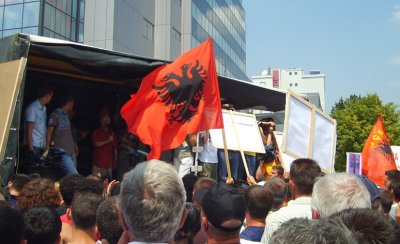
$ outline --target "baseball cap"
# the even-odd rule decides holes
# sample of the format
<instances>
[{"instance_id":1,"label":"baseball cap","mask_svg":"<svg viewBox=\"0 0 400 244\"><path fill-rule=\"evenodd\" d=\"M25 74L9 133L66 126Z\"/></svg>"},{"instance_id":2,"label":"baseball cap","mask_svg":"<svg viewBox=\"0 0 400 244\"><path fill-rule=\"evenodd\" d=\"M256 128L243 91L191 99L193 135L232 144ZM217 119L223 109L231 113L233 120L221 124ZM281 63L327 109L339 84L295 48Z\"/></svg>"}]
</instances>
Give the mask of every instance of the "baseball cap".
<instances>
[{"instance_id":1,"label":"baseball cap","mask_svg":"<svg viewBox=\"0 0 400 244\"><path fill-rule=\"evenodd\" d=\"M370 194L370 198L371 202L377 198L380 197L380 191L379 189L374 182L373 182L368 178L364 176L357 175L357 176L363 183L366 187L368 191Z\"/></svg>"},{"instance_id":2,"label":"baseball cap","mask_svg":"<svg viewBox=\"0 0 400 244\"><path fill-rule=\"evenodd\" d=\"M245 217L246 203L244 195L238 189L221 182L209 189L202 189L195 192L194 198L201 206L205 215L210 223L217 228L223 231L228 232L234 232L240 230L242 225ZM239 226L231 228L226 227L222 226L223 222L232 219L237 219L243 222Z\"/></svg>"}]
</instances>

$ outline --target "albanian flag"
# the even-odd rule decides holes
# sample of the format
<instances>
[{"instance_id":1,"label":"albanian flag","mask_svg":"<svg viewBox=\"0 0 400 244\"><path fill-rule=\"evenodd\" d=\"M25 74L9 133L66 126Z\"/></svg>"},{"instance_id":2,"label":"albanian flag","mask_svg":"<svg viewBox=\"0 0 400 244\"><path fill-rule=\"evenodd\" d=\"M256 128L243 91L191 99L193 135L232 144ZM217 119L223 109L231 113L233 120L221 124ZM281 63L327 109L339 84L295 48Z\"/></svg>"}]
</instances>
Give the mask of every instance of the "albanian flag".
<instances>
[{"instance_id":1,"label":"albanian flag","mask_svg":"<svg viewBox=\"0 0 400 244\"><path fill-rule=\"evenodd\" d=\"M364 146L362 153L362 174L372 180L376 184L382 187L384 186L384 177L387 170L397 169L394 158L386 132L384 128L382 120L379 114L375 125L372 130Z\"/></svg>"},{"instance_id":2,"label":"albanian flag","mask_svg":"<svg viewBox=\"0 0 400 244\"><path fill-rule=\"evenodd\" d=\"M216 71L212 39L208 40L178 57L173 63L164 65L154 70L143 79L139 91L121 108L121 114L127 123L129 131L139 137L142 142L151 146L151 151L147 159L159 159L161 151L176 148L182 144L185 139L187 134L195 133L214 128L223 128L223 124L219 89Z\"/></svg>"}]
</instances>

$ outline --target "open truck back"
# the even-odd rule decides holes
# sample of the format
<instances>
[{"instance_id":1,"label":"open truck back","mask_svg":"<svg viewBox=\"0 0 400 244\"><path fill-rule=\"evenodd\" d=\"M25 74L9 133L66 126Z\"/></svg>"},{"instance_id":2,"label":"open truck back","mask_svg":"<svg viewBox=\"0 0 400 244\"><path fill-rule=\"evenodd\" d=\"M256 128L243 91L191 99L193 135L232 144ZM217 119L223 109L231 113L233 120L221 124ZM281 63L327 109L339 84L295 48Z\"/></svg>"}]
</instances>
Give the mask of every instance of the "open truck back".
<instances>
[{"instance_id":1,"label":"open truck back","mask_svg":"<svg viewBox=\"0 0 400 244\"><path fill-rule=\"evenodd\" d=\"M0 70L10 70L9 65L16 67L13 76L5 80L4 73L0 75L0 94L7 93L10 98L0 105L0 111L3 118L0 122L1 131L0 136L0 175L1 185L5 186L10 178L16 171L21 162L20 158L23 141L24 113L25 107L35 99L35 90L41 86L51 86L54 90L54 100L46 107L49 113L57 107L57 97L67 94L75 97L75 116L76 126L90 130L97 127L99 110L106 105L117 113L119 109L140 86L142 78L153 70L170 61L152 59L93 47L80 44L43 37L19 34L0 39ZM256 108L271 111L281 111L285 109L286 92L265 88L246 82L222 76L218 76L221 97L222 103L233 104L236 109ZM90 145L82 146L78 164L91 164ZM10 61L18 62L11 65Z\"/></svg>"}]
</instances>

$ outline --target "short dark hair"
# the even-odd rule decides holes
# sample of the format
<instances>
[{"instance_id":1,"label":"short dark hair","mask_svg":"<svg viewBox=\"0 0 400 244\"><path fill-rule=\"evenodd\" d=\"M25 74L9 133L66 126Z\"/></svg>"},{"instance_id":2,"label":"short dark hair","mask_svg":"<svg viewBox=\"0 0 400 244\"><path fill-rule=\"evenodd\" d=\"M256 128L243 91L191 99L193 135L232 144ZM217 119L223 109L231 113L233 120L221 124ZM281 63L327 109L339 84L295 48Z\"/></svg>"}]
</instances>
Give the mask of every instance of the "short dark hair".
<instances>
[{"instance_id":1,"label":"short dark hair","mask_svg":"<svg viewBox=\"0 0 400 244\"><path fill-rule=\"evenodd\" d=\"M99 195L89 192L77 192L74 196L71 206L71 213L73 222L77 228L83 230L91 228L96 225L96 215L97 209L101 203L103 199Z\"/></svg>"},{"instance_id":2,"label":"short dark hair","mask_svg":"<svg viewBox=\"0 0 400 244\"><path fill-rule=\"evenodd\" d=\"M301 158L293 161L290 168L290 180L292 180L296 186L298 193L304 195L308 195L312 194L313 185L317 177L320 175L321 171L320 167L317 162L312 159L306 158Z\"/></svg>"},{"instance_id":3,"label":"short dark hair","mask_svg":"<svg viewBox=\"0 0 400 244\"><path fill-rule=\"evenodd\" d=\"M0 206L0 236L2 243L15 244L19 244L23 238L24 232L24 228L25 228L22 214L17 210L8 206Z\"/></svg>"},{"instance_id":4,"label":"short dark hair","mask_svg":"<svg viewBox=\"0 0 400 244\"><path fill-rule=\"evenodd\" d=\"M284 180L277 178L272 178L263 186L272 192L274 199L274 201L273 208L278 209L279 207L287 198L289 190L288 183L287 184Z\"/></svg>"},{"instance_id":5,"label":"short dark hair","mask_svg":"<svg viewBox=\"0 0 400 244\"><path fill-rule=\"evenodd\" d=\"M400 243L400 226L392 219L386 217L380 213L374 210L366 208L359 208L355 209L346 209L340 212L333 214L329 218L333 220L342 222L349 230L353 232L354 236L359 243L375 243L396 244Z\"/></svg>"},{"instance_id":6,"label":"short dark hair","mask_svg":"<svg viewBox=\"0 0 400 244\"><path fill-rule=\"evenodd\" d=\"M399 179L400 181L400 171L393 169L395 170L387 170L385 173L385 174L388 178L391 181L397 179Z\"/></svg>"},{"instance_id":7,"label":"short dark hair","mask_svg":"<svg viewBox=\"0 0 400 244\"><path fill-rule=\"evenodd\" d=\"M267 215L271 209L273 205L274 201L274 197L272 192L268 189L264 187L257 185L253 185L249 187L248 188L245 194L247 209L249 213L252 218L264 221Z\"/></svg>"},{"instance_id":8,"label":"short dark hair","mask_svg":"<svg viewBox=\"0 0 400 244\"><path fill-rule=\"evenodd\" d=\"M37 94L37 98L42 98L49 94L53 94L54 93L52 88L48 87L42 87L38 89Z\"/></svg>"},{"instance_id":9,"label":"short dark hair","mask_svg":"<svg viewBox=\"0 0 400 244\"><path fill-rule=\"evenodd\" d=\"M391 190L395 199L395 200L400 201L400 179L396 179L398 180L392 180L389 185L388 190Z\"/></svg>"},{"instance_id":10,"label":"short dark hair","mask_svg":"<svg viewBox=\"0 0 400 244\"><path fill-rule=\"evenodd\" d=\"M193 194L194 186L199 177L192 173L185 175L182 179L183 183L186 193L186 202L193 202L192 195L193 197Z\"/></svg>"},{"instance_id":11,"label":"short dark hair","mask_svg":"<svg viewBox=\"0 0 400 244\"><path fill-rule=\"evenodd\" d=\"M98 170L97 168L93 174L94 174L94 175L99 177L102 183L107 179L110 183L112 179L112 177L110 171L106 169L98 168Z\"/></svg>"},{"instance_id":12,"label":"short dark hair","mask_svg":"<svg viewBox=\"0 0 400 244\"><path fill-rule=\"evenodd\" d=\"M67 95L62 97L61 97L59 101L60 107L62 107L66 105L68 103L75 100L74 99L72 96Z\"/></svg>"},{"instance_id":13,"label":"short dark hair","mask_svg":"<svg viewBox=\"0 0 400 244\"><path fill-rule=\"evenodd\" d=\"M82 185L79 190L79 192L87 192L96 194L101 196L103 193L103 189L102 182L101 182L98 180L90 178L85 178Z\"/></svg>"},{"instance_id":14,"label":"short dark hair","mask_svg":"<svg viewBox=\"0 0 400 244\"><path fill-rule=\"evenodd\" d=\"M178 230L175 235L174 240L181 240L186 238L188 239L188 243L193 243L193 239L196 234L200 231L201 227L201 213L200 215L201 210L191 202L187 202L185 206L185 208L187 211L187 216L185 220L184 224L181 229Z\"/></svg>"},{"instance_id":15,"label":"short dark hair","mask_svg":"<svg viewBox=\"0 0 400 244\"><path fill-rule=\"evenodd\" d=\"M209 189L217 185L217 183L214 179L207 177L199 177L194 186L194 191L197 191L201 189Z\"/></svg>"},{"instance_id":16,"label":"short dark hair","mask_svg":"<svg viewBox=\"0 0 400 244\"><path fill-rule=\"evenodd\" d=\"M96 213L97 225L101 238L107 240L111 244L117 243L123 232L121 225L119 224L118 215L119 209L118 200L118 196L113 196L103 201L99 206Z\"/></svg>"},{"instance_id":17,"label":"short dark hair","mask_svg":"<svg viewBox=\"0 0 400 244\"><path fill-rule=\"evenodd\" d=\"M391 206L393 203L392 195L390 191L382 189L380 192L380 202L383 210L385 214L389 214L391 207Z\"/></svg>"},{"instance_id":18,"label":"short dark hair","mask_svg":"<svg viewBox=\"0 0 400 244\"><path fill-rule=\"evenodd\" d=\"M29 244L52 244L56 242L60 237L61 228L62 224L59 216L56 210L52 208L44 207L35 207L30 209L24 214L25 232L25 238Z\"/></svg>"},{"instance_id":19,"label":"short dark hair","mask_svg":"<svg viewBox=\"0 0 400 244\"><path fill-rule=\"evenodd\" d=\"M60 192L65 204L68 206L70 206L72 202L75 191L76 192L81 188L84 183L85 179L82 175L76 174L70 174L65 176L59 181L60 185Z\"/></svg>"},{"instance_id":20,"label":"short dark hair","mask_svg":"<svg viewBox=\"0 0 400 244\"><path fill-rule=\"evenodd\" d=\"M31 179L28 175L24 174L16 174L11 178L12 188L19 192L20 192L23 188Z\"/></svg>"},{"instance_id":21,"label":"short dark hair","mask_svg":"<svg viewBox=\"0 0 400 244\"><path fill-rule=\"evenodd\" d=\"M279 165L276 165L272 167L272 169L276 169L278 174L278 175L282 177L284 173L284 168L283 167Z\"/></svg>"}]
</instances>

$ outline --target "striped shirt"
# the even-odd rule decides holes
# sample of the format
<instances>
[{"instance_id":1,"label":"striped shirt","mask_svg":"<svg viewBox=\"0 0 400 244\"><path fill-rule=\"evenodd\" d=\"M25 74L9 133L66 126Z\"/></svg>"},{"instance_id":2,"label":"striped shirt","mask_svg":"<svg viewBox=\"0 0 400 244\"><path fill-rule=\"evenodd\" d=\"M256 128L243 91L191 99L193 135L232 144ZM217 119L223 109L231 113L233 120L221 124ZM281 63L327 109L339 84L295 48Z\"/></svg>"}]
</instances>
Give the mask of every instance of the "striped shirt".
<instances>
[{"instance_id":1,"label":"striped shirt","mask_svg":"<svg viewBox=\"0 0 400 244\"><path fill-rule=\"evenodd\" d=\"M296 218L305 218L312 219L311 202L311 197L300 197L296 199L289 202L288 206L284 207L279 210L268 215L266 219L266 226L260 243L268 243L272 235L275 230L279 229L281 224L291 219Z\"/></svg>"}]
</instances>

